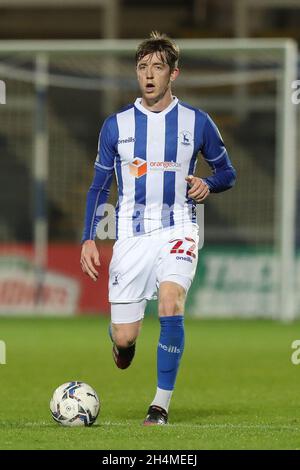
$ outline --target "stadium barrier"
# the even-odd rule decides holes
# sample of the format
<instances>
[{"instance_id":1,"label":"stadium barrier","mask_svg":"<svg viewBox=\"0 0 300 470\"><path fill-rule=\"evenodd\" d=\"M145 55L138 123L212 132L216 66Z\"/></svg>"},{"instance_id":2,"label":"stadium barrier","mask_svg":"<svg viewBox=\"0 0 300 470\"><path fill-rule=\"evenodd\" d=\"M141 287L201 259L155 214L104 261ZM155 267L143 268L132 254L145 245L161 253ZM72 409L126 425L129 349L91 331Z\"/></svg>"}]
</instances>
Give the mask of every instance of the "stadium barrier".
<instances>
[{"instance_id":1,"label":"stadium barrier","mask_svg":"<svg viewBox=\"0 0 300 470\"><path fill-rule=\"evenodd\" d=\"M34 263L34 254L32 246L24 244L0 244L0 315L53 315L64 316L80 313L109 314L108 295L108 267L112 252L112 245L108 244L101 248L101 276L96 285L82 271L79 263L80 255L80 246L76 244L60 243L62 244L50 244L48 252L48 267L41 277L39 272L39 283L36 282L36 273Z\"/></svg>"},{"instance_id":2,"label":"stadium barrier","mask_svg":"<svg viewBox=\"0 0 300 470\"><path fill-rule=\"evenodd\" d=\"M0 245L0 315L47 315L64 316L78 314L96 314L109 315L110 309L108 298L108 270L112 252L112 244L106 243L100 247L100 259L101 263L99 280L95 283L81 271L79 262L80 248L76 243L49 244L48 267L39 283L36 282L36 275L33 250L30 245L22 244L9 245L5 244ZM239 317L243 304L243 317L250 317L274 318L276 315L278 258L268 249L257 250L234 247L219 246L215 248L206 247L199 252L199 261L196 275L187 299L187 313L195 317ZM296 293L296 308L300 312L300 253L298 253L296 264L295 289ZM155 301L150 301L147 308L147 314L157 315L157 306Z\"/></svg>"}]
</instances>

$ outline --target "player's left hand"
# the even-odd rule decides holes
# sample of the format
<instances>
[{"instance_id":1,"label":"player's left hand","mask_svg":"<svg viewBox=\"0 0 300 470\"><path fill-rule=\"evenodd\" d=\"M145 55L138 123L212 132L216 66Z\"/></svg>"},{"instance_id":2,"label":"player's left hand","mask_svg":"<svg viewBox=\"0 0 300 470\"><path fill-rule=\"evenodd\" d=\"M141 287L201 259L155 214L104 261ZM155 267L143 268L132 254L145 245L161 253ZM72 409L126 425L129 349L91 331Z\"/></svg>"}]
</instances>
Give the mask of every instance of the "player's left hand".
<instances>
[{"instance_id":1,"label":"player's left hand","mask_svg":"<svg viewBox=\"0 0 300 470\"><path fill-rule=\"evenodd\" d=\"M188 183L190 187L189 191L188 192L188 196L193 199L198 203L202 202L207 198L210 193L210 191L208 185L200 178L190 175L185 178L185 179Z\"/></svg>"}]
</instances>

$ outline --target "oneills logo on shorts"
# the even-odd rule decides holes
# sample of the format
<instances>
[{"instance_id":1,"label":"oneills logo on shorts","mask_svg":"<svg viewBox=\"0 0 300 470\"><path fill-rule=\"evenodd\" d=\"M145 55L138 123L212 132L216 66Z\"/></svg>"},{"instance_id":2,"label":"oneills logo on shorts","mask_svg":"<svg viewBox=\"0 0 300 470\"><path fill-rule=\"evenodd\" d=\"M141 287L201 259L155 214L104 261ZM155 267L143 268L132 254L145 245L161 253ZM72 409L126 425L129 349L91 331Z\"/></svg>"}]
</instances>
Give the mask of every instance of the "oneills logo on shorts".
<instances>
[{"instance_id":1,"label":"oneills logo on shorts","mask_svg":"<svg viewBox=\"0 0 300 470\"><path fill-rule=\"evenodd\" d=\"M138 157L135 157L133 161L129 164L129 168L130 174L136 178L139 178L143 176L147 173L147 162L144 160Z\"/></svg>"}]
</instances>

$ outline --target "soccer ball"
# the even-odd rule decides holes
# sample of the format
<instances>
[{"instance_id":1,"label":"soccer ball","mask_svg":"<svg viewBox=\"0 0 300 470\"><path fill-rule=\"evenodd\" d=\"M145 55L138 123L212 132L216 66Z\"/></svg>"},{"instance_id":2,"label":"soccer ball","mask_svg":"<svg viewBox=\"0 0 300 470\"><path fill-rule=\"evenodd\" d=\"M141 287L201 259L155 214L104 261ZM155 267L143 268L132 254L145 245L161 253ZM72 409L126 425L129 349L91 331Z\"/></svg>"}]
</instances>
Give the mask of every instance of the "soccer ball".
<instances>
[{"instance_id":1,"label":"soccer ball","mask_svg":"<svg viewBox=\"0 0 300 470\"><path fill-rule=\"evenodd\" d=\"M50 402L50 409L54 420L64 426L91 426L96 421L100 408L100 402L96 392L92 387L85 383L77 381L65 383L57 388L54 392Z\"/></svg>"}]
</instances>

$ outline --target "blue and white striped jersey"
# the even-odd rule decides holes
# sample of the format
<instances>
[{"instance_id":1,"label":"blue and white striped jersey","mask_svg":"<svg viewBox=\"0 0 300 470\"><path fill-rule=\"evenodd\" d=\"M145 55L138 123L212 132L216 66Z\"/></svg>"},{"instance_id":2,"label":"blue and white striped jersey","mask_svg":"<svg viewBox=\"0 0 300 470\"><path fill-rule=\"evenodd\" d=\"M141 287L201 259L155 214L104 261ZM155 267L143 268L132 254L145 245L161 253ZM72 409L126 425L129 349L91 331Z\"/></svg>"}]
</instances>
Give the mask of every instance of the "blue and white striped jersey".
<instances>
[{"instance_id":1,"label":"blue and white striped jersey","mask_svg":"<svg viewBox=\"0 0 300 470\"><path fill-rule=\"evenodd\" d=\"M235 174L220 134L216 126L207 114L184 103L173 97L171 104L161 112L157 113L148 110L141 105L141 99L137 99L133 104L106 119L100 133L97 156L95 164L95 178L88 194L87 207L83 240L94 239L97 225L101 217L100 205L106 202L114 170L118 186L118 203L116 209L117 238L137 236L165 227L190 222L195 223L194 201L187 197L188 185L184 178L194 173L197 156L200 151L213 170L213 176L204 179L212 192L224 191L234 184Z\"/></svg>"}]
</instances>

